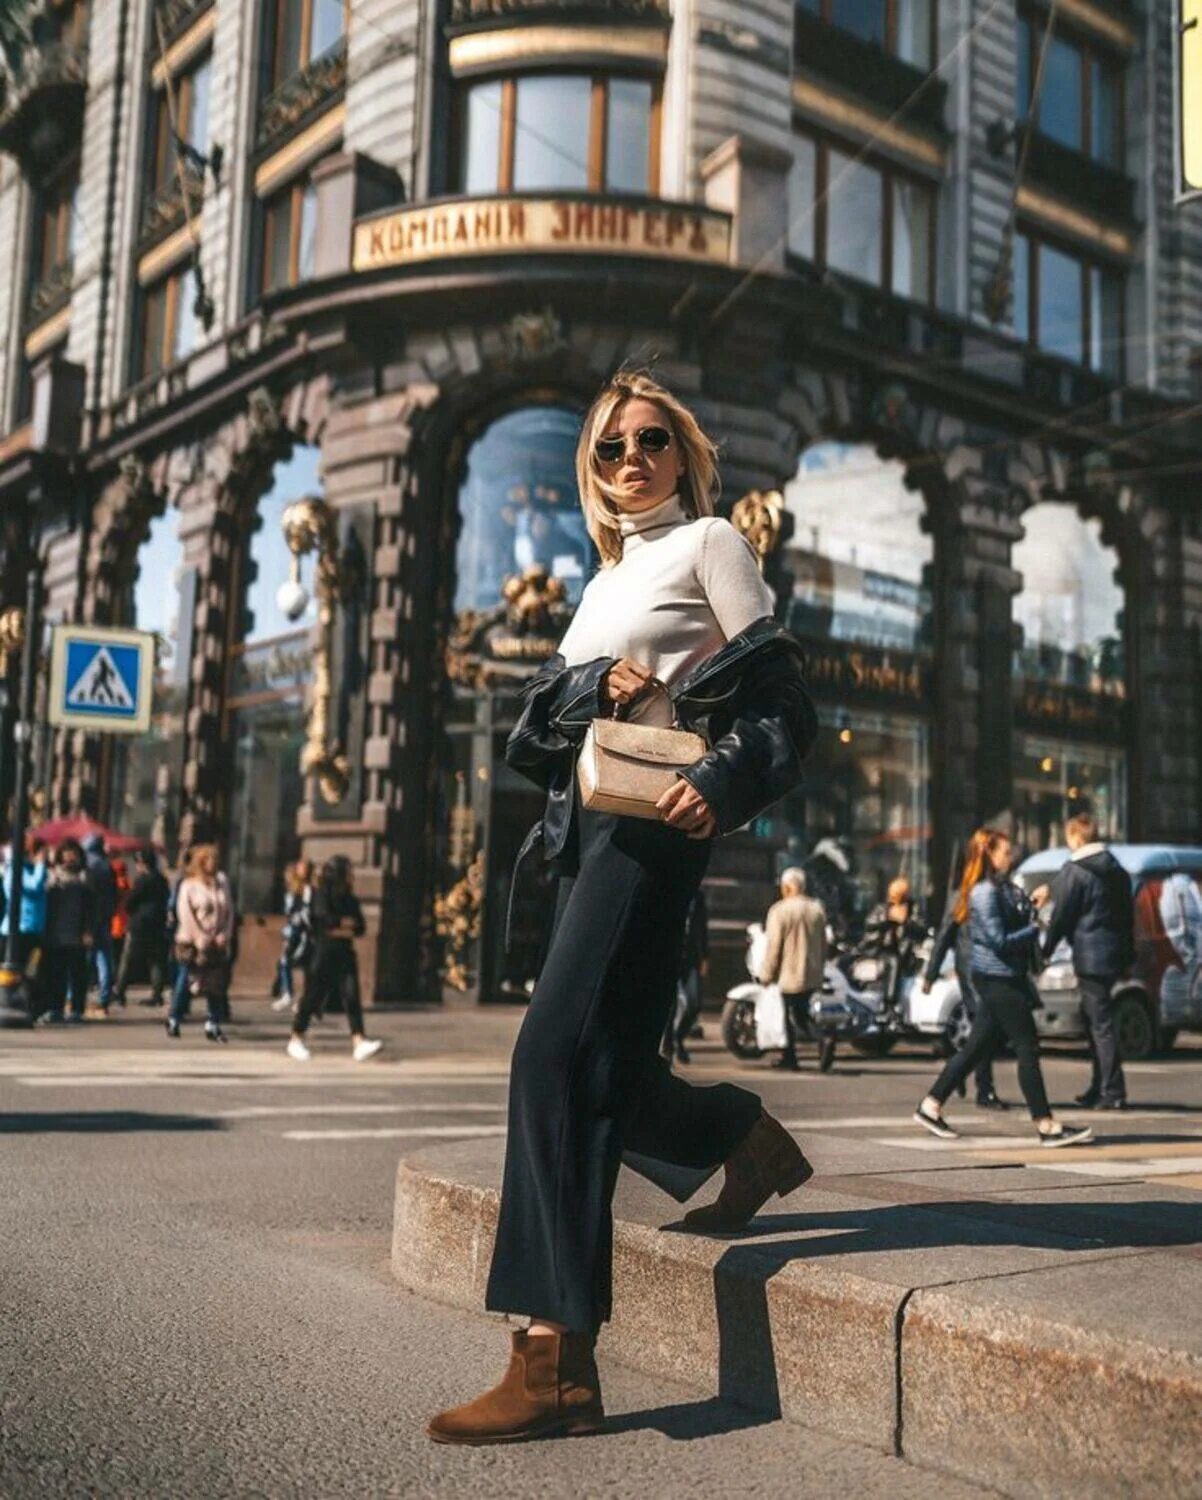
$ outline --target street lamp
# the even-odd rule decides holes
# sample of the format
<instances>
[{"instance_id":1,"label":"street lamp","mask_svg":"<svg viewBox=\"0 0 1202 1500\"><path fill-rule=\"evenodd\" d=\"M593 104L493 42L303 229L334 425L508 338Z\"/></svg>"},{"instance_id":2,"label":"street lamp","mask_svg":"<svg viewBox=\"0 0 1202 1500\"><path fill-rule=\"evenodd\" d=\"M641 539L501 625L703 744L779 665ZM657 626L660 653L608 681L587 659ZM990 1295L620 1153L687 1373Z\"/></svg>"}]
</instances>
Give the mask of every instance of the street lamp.
<instances>
[{"instance_id":1,"label":"street lamp","mask_svg":"<svg viewBox=\"0 0 1202 1500\"><path fill-rule=\"evenodd\" d=\"M323 799L332 806L342 801L349 786L349 765L342 747L332 739L331 708L333 696L332 669L334 614L344 583L339 557L337 514L324 498L306 495L287 506L281 519L282 532L291 555L290 575L277 592L277 604L288 619L299 620L309 605L309 596L301 577L301 559L313 551L316 555L315 587L318 610L318 625L314 656L314 678L306 740L301 757L301 774L315 776Z\"/></svg>"}]
</instances>

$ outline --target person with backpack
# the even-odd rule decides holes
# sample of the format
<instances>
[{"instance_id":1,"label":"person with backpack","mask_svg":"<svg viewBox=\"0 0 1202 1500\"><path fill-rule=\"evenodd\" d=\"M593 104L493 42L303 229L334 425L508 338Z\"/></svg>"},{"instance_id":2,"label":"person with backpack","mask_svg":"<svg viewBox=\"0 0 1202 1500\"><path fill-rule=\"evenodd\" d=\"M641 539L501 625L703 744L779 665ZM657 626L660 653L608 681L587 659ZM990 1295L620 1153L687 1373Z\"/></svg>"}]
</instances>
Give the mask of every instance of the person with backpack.
<instances>
[{"instance_id":1,"label":"person with backpack","mask_svg":"<svg viewBox=\"0 0 1202 1500\"><path fill-rule=\"evenodd\" d=\"M353 1061L364 1062L375 1056L384 1044L365 1036L355 941L365 934L366 923L354 889L351 862L344 856L335 856L325 862L312 901L312 925L315 942L314 956L286 1050L289 1057L298 1062L308 1062L312 1056L304 1038L314 1012L337 992L341 999L351 1033Z\"/></svg>"},{"instance_id":2,"label":"person with backpack","mask_svg":"<svg viewBox=\"0 0 1202 1500\"><path fill-rule=\"evenodd\" d=\"M102 1013L107 1013L111 1001L115 969L114 956L113 923L117 912L119 896L117 878L107 856L104 836L94 833L83 840L82 847L84 877L91 893L91 903L93 926L90 945L90 958L98 989L98 1007Z\"/></svg>"},{"instance_id":3,"label":"person with backpack","mask_svg":"<svg viewBox=\"0 0 1202 1500\"><path fill-rule=\"evenodd\" d=\"M87 999L89 953L95 941L96 923L95 897L85 871L83 851L78 841L68 838L59 845L48 884L47 899L45 970L45 1009L37 1024L57 1023L69 1019L76 1023L83 1022ZM68 1000L71 1014L65 1014Z\"/></svg>"},{"instance_id":4,"label":"person with backpack","mask_svg":"<svg viewBox=\"0 0 1202 1500\"><path fill-rule=\"evenodd\" d=\"M1134 901L1130 877L1098 837L1098 827L1091 814L1082 812L1067 820L1065 834L1070 856L1049 887L1042 887L1032 896L1037 909L1052 902L1052 916L1043 943L1044 958L1048 960L1062 941L1070 942L1091 1058L1091 1083L1075 1102L1086 1109L1121 1110L1126 1108L1126 1085L1119 1054L1112 995L1115 986L1132 965L1134 949Z\"/></svg>"}]
</instances>

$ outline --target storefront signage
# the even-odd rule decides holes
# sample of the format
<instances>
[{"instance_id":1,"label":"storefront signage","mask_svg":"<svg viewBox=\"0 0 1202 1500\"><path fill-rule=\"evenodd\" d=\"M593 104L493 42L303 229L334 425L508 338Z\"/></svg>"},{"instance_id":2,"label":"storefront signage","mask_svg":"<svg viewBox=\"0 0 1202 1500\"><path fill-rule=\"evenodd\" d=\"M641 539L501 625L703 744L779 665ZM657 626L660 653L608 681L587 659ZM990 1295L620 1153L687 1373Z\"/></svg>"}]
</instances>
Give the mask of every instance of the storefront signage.
<instances>
[{"instance_id":1,"label":"storefront signage","mask_svg":"<svg viewBox=\"0 0 1202 1500\"><path fill-rule=\"evenodd\" d=\"M1100 694L1058 683L1025 680L1017 683L1016 716L1027 725L1046 731L1054 729L1057 733L1121 743L1125 739L1126 724L1125 699L1113 694Z\"/></svg>"},{"instance_id":2,"label":"storefront signage","mask_svg":"<svg viewBox=\"0 0 1202 1500\"><path fill-rule=\"evenodd\" d=\"M432 260L481 255L545 253L619 254L726 264L730 255L730 220L727 215L690 206L644 200L589 197L540 198L510 197L446 201L386 213L358 222L354 229L353 270L366 271Z\"/></svg>"},{"instance_id":3,"label":"storefront signage","mask_svg":"<svg viewBox=\"0 0 1202 1500\"><path fill-rule=\"evenodd\" d=\"M928 699L928 662L912 653L849 642L802 639L807 683L817 696L828 699L856 696L868 696L925 705Z\"/></svg>"}]
</instances>

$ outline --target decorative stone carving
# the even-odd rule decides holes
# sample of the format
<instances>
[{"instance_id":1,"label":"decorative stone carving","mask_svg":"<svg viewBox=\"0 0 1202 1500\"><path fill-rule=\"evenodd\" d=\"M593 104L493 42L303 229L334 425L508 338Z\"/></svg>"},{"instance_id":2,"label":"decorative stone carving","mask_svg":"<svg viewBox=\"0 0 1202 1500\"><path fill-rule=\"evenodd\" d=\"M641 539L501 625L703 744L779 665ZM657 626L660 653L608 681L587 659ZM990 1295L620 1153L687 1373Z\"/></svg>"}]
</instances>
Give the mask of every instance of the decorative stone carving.
<instances>
[{"instance_id":1,"label":"decorative stone carving","mask_svg":"<svg viewBox=\"0 0 1202 1500\"><path fill-rule=\"evenodd\" d=\"M785 505L782 492L751 490L735 503L731 513L732 524L749 542L755 551L762 572L768 557L776 550L781 535Z\"/></svg>"},{"instance_id":2,"label":"decorative stone carving","mask_svg":"<svg viewBox=\"0 0 1202 1500\"><path fill-rule=\"evenodd\" d=\"M535 566L507 579L502 589L503 603L488 611L462 611L453 622L446 653L446 670L451 680L477 689L522 681L543 661L553 654L572 614L562 581L551 577L544 566Z\"/></svg>"},{"instance_id":3,"label":"decorative stone carving","mask_svg":"<svg viewBox=\"0 0 1202 1500\"><path fill-rule=\"evenodd\" d=\"M255 144L257 151L265 152L275 149L308 120L334 101L345 88L347 75L347 51L345 37L305 68L286 80L264 98L259 110Z\"/></svg>"}]
</instances>

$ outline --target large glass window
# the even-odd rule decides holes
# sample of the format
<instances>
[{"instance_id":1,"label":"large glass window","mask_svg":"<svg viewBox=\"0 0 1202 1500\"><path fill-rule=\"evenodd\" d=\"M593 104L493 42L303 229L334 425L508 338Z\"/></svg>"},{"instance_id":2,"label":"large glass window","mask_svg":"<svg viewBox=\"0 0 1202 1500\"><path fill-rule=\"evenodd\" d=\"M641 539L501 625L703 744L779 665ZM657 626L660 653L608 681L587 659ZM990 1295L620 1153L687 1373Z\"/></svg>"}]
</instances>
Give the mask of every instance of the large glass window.
<instances>
[{"instance_id":1,"label":"large glass window","mask_svg":"<svg viewBox=\"0 0 1202 1500\"><path fill-rule=\"evenodd\" d=\"M202 155L208 151L211 78L211 59L207 54L189 69L173 78L176 126L173 131L170 106L165 87L154 90L150 116L149 184L151 191L158 191L169 185L177 176L174 135L177 130L181 140Z\"/></svg>"},{"instance_id":2,"label":"large glass window","mask_svg":"<svg viewBox=\"0 0 1202 1500\"><path fill-rule=\"evenodd\" d=\"M124 623L155 636L155 671L153 683L151 728L145 736L112 736L114 763L109 819L121 833L160 843L173 855L179 813L189 666L186 647L190 623L184 612L192 610L192 595L184 586L184 548L179 536L179 513L171 509L152 520L136 557L136 578L127 595L123 615Z\"/></svg>"},{"instance_id":3,"label":"large glass window","mask_svg":"<svg viewBox=\"0 0 1202 1500\"><path fill-rule=\"evenodd\" d=\"M299 622L288 619L280 609L275 595L289 572L290 557L280 524L286 505L307 494L322 494L318 449L300 446L274 469L272 486L257 504L256 526L240 559L239 590L243 603L230 648L225 740L233 769L229 801L228 866L240 911L254 915L280 910L284 868L300 854L296 823L304 788L299 763L305 735L305 692L312 675L311 633L315 620L314 604Z\"/></svg>"},{"instance_id":4,"label":"large glass window","mask_svg":"<svg viewBox=\"0 0 1202 1500\"><path fill-rule=\"evenodd\" d=\"M1122 154L1123 73L1120 61L1091 42L1057 27L1047 41L1040 99L1033 101L1032 95L1046 36L1044 23L1033 16L1021 15L1017 30L1016 113L1020 122L1032 117L1040 132L1066 147L1086 153L1108 166L1120 166Z\"/></svg>"},{"instance_id":5,"label":"large glass window","mask_svg":"<svg viewBox=\"0 0 1202 1500\"><path fill-rule=\"evenodd\" d=\"M32 284L37 286L55 273L72 266L76 250L79 227L78 205L79 185L79 158L73 157L56 170L40 188L35 199L31 271Z\"/></svg>"},{"instance_id":6,"label":"large glass window","mask_svg":"<svg viewBox=\"0 0 1202 1500\"><path fill-rule=\"evenodd\" d=\"M911 65L925 70L932 66L935 13L935 0L798 0L798 7L861 39L893 54Z\"/></svg>"},{"instance_id":7,"label":"large glass window","mask_svg":"<svg viewBox=\"0 0 1202 1500\"><path fill-rule=\"evenodd\" d=\"M459 98L458 188L465 193L574 190L650 193L658 191L658 84L638 77L575 72L530 74L466 84Z\"/></svg>"},{"instance_id":8,"label":"large glass window","mask_svg":"<svg viewBox=\"0 0 1202 1500\"><path fill-rule=\"evenodd\" d=\"M194 270L188 262L141 290L134 364L134 379L146 378L187 357L195 346L198 325L195 310L197 287Z\"/></svg>"},{"instance_id":9,"label":"large glass window","mask_svg":"<svg viewBox=\"0 0 1202 1500\"><path fill-rule=\"evenodd\" d=\"M302 70L340 41L345 33L349 0L268 0L266 11L266 87L269 91Z\"/></svg>"},{"instance_id":10,"label":"large glass window","mask_svg":"<svg viewBox=\"0 0 1202 1500\"><path fill-rule=\"evenodd\" d=\"M1014 246L1014 328L1017 335L1045 350L1115 378L1122 379L1124 334L1124 281L1121 273L1029 234L1017 234Z\"/></svg>"},{"instance_id":11,"label":"large glass window","mask_svg":"<svg viewBox=\"0 0 1202 1500\"><path fill-rule=\"evenodd\" d=\"M1116 552L1102 542L1100 521L1083 519L1071 505L1044 501L1030 508L1023 516L1024 535L1012 550L1012 565L1022 576L1022 587L1014 602L1014 618L1022 628L1023 642L1016 661L1016 675L1023 680L1058 684L1118 696L1124 695L1123 593L1116 576L1119 560Z\"/></svg>"},{"instance_id":12,"label":"large glass window","mask_svg":"<svg viewBox=\"0 0 1202 1500\"><path fill-rule=\"evenodd\" d=\"M905 297L928 303L934 298L935 198L932 185L903 173L882 160L866 160L853 149L801 132L794 135L794 165L789 181L789 248L792 253Z\"/></svg>"},{"instance_id":13,"label":"large glass window","mask_svg":"<svg viewBox=\"0 0 1202 1500\"><path fill-rule=\"evenodd\" d=\"M295 285L313 276L316 223L316 188L307 172L261 204L262 224L261 265L258 288L264 293Z\"/></svg>"},{"instance_id":14,"label":"large glass window","mask_svg":"<svg viewBox=\"0 0 1202 1500\"><path fill-rule=\"evenodd\" d=\"M907 488L902 464L881 460L870 446L825 441L806 450L797 475L785 489L785 500L794 520L794 534L784 559L793 581L786 622L796 634L818 640L841 640L925 652L931 649L931 537L921 528L924 503L921 493Z\"/></svg>"},{"instance_id":15,"label":"large glass window","mask_svg":"<svg viewBox=\"0 0 1202 1500\"><path fill-rule=\"evenodd\" d=\"M489 610L501 603L504 580L539 564L563 582L570 603L576 604L597 560L578 500L573 466L580 417L557 407L532 407L513 412L495 421L470 450L459 500L462 525L457 548L455 610Z\"/></svg>"},{"instance_id":16,"label":"large glass window","mask_svg":"<svg viewBox=\"0 0 1202 1500\"><path fill-rule=\"evenodd\" d=\"M1127 830L1127 756L1121 748L1077 743L1025 733L1018 735L1014 775L1015 841L1025 854L1064 844L1064 821L1079 810L1089 810L1097 820L1102 839L1123 839Z\"/></svg>"}]
</instances>

